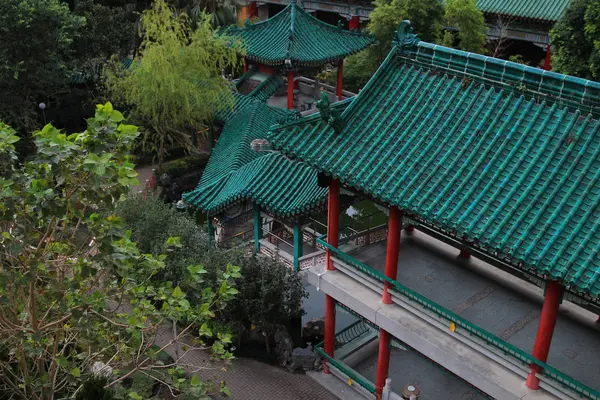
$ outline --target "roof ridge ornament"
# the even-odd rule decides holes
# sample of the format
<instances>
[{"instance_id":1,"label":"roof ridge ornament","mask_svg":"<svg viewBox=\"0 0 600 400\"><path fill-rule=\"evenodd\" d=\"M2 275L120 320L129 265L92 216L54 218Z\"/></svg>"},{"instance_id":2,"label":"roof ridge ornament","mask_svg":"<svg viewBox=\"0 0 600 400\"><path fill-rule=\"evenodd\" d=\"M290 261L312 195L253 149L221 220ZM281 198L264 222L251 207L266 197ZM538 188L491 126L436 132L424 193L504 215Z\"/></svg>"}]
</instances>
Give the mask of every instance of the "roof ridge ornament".
<instances>
[{"instance_id":1,"label":"roof ridge ornament","mask_svg":"<svg viewBox=\"0 0 600 400\"><path fill-rule=\"evenodd\" d=\"M421 40L419 36L415 33L412 24L409 20L401 21L397 29L394 34L394 41L397 45L400 52L404 49L416 46Z\"/></svg>"},{"instance_id":2,"label":"roof ridge ornament","mask_svg":"<svg viewBox=\"0 0 600 400\"><path fill-rule=\"evenodd\" d=\"M320 96L320 100L317 102L316 106L319 111L322 121L326 123L333 128L336 134L340 134L346 125L346 121L343 119L339 110L331 108L329 99L328 94L322 91Z\"/></svg>"}]
</instances>

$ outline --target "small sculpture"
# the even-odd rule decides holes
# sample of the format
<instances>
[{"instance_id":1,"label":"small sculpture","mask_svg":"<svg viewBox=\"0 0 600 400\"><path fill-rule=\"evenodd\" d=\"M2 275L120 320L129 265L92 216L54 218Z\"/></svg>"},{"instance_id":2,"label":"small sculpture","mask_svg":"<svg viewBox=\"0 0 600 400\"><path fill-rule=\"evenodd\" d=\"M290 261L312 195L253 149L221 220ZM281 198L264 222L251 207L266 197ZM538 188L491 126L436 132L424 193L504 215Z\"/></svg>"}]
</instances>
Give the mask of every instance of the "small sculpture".
<instances>
[{"instance_id":1,"label":"small sculpture","mask_svg":"<svg viewBox=\"0 0 600 400\"><path fill-rule=\"evenodd\" d=\"M334 129L335 134L340 134L346 126L346 122L342 117L340 112L336 109L331 109L329 100L328 96L325 92L321 92L320 100L317 102L316 106L320 113L321 119Z\"/></svg>"},{"instance_id":2,"label":"small sculpture","mask_svg":"<svg viewBox=\"0 0 600 400\"><path fill-rule=\"evenodd\" d=\"M414 33L413 27L410 21L404 19L399 25L394 35L394 42L396 42L400 50L414 46L420 42L420 39L418 35Z\"/></svg>"}]
</instances>

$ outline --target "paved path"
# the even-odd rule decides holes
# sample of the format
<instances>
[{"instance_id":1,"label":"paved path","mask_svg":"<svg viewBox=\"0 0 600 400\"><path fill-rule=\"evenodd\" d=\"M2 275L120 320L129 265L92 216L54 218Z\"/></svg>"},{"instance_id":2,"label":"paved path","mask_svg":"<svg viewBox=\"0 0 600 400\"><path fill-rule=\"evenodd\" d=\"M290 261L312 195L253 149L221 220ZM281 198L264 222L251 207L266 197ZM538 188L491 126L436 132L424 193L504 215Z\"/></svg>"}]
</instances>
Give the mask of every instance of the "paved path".
<instances>
[{"instance_id":1,"label":"paved path","mask_svg":"<svg viewBox=\"0 0 600 400\"><path fill-rule=\"evenodd\" d=\"M202 350L190 350L186 353L180 346L178 358L176 354L174 345L165 349L174 359L179 359L179 363L186 366L188 370L201 368L197 373L202 380L211 380L217 382L224 381L231 393L229 399L250 400L337 400L338 398L323 387L310 377L302 373L290 373L280 368L251 359L243 358L234 359L230 365L223 365L223 363L213 363L210 359L210 352ZM172 330L166 328L157 337L156 344L162 347L173 338ZM219 399L227 398L219 395Z\"/></svg>"}]
</instances>

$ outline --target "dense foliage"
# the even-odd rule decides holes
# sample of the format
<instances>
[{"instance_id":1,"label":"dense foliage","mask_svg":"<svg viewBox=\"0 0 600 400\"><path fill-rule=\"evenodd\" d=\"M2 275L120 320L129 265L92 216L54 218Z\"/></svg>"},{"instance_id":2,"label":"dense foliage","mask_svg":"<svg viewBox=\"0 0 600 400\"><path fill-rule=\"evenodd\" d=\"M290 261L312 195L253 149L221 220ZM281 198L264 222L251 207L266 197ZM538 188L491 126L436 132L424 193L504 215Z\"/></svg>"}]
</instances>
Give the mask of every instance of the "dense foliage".
<instances>
[{"instance_id":1,"label":"dense foliage","mask_svg":"<svg viewBox=\"0 0 600 400\"><path fill-rule=\"evenodd\" d=\"M236 285L239 292L234 301L229 303L216 318L223 324L231 325L239 335L253 327L264 332L268 340L279 325L284 325L292 318L302 316L302 299L305 295L301 279L298 275L284 266L262 257L248 256L242 252L221 250L208 246L205 230L196 224L189 214L177 211L154 196L150 196L145 200L139 195L120 203L117 213L132 232L132 239L136 241L141 251L153 254L160 254L162 243L168 236L177 236L181 238L181 247L165 261L166 267L155 275L156 279L180 282L189 264L202 264L206 270L205 279L217 286L220 266L229 263L239 266L243 279ZM189 295L193 300L196 294L190 286Z\"/></svg>"},{"instance_id":2,"label":"dense foliage","mask_svg":"<svg viewBox=\"0 0 600 400\"><path fill-rule=\"evenodd\" d=\"M157 0L151 9L144 12L141 22L143 41L140 48L140 56L129 69L121 69L118 65L107 73L107 86L112 97L126 104L137 122L144 127L141 142L144 152L149 151L156 155L160 166L165 157L168 147L191 147L191 129L200 129L211 121L215 111L234 105L228 81L222 78L223 71L236 66L240 61L235 50L226 45L225 39L216 37L209 18L206 14L198 21L196 29L192 29L190 21L186 14L175 14L172 8L163 0Z\"/></svg>"},{"instance_id":3,"label":"dense foliage","mask_svg":"<svg viewBox=\"0 0 600 400\"><path fill-rule=\"evenodd\" d=\"M483 15L475 6L475 0L450 0L443 2L436 0L375 0L367 29L377 40L377 44L347 59L344 66L344 85L347 89L355 92L362 87L375 72L390 50L395 31L402 20L410 20L416 32L422 40L435 43L440 42L447 46L453 47L468 51L480 52L484 51L486 28ZM458 28L457 33L450 31L444 31L444 25Z\"/></svg>"},{"instance_id":4,"label":"dense foliage","mask_svg":"<svg viewBox=\"0 0 600 400\"><path fill-rule=\"evenodd\" d=\"M129 161L131 145L138 135L136 126L122 124L123 116L108 103L98 107L94 118L89 119L87 131L66 135L49 124L33 135L37 151L25 164L17 161L14 145L19 139L7 125L0 124L0 392L3 398L28 399L72 398L78 392L96 393L108 390L110 394L102 397L142 399L130 381L140 375L200 399L211 389L196 377L189 379L184 376L186 364L166 365L161 352L190 333L211 338L213 354L226 360L232 357L225 347L230 340L229 335L213 332L208 327L215 314L222 311L237 292L232 286L240 270L228 264L213 268L215 277L209 284L204 280L205 268L197 264L187 266L177 285L165 280L153 279L170 259L157 250L155 256L140 251L121 221L113 212L120 198L129 192L129 186L137 183L137 175ZM163 253L182 246L180 238L161 236ZM161 337L164 323L185 322L175 336ZM189 301L182 287L197 294L193 304ZM190 347L206 348L201 342Z\"/></svg>"},{"instance_id":5,"label":"dense foliage","mask_svg":"<svg viewBox=\"0 0 600 400\"><path fill-rule=\"evenodd\" d=\"M73 57L73 41L80 29L85 23L84 19L71 13L67 5L58 0L21 0L17 1L0 1L0 88L0 119L11 125L20 131L31 130L37 127L41 114L37 104L62 95L68 90L68 86Z\"/></svg>"},{"instance_id":6,"label":"dense foliage","mask_svg":"<svg viewBox=\"0 0 600 400\"><path fill-rule=\"evenodd\" d=\"M600 80L600 2L593 0L573 0L550 34L550 39L553 46L552 69L558 72L595 80Z\"/></svg>"},{"instance_id":7,"label":"dense foliage","mask_svg":"<svg viewBox=\"0 0 600 400\"><path fill-rule=\"evenodd\" d=\"M449 0L446 2L445 19L446 25L458 28L458 42L456 47L462 50L479 53L483 53L485 49L486 39L486 29L483 13L476 7L476 0ZM447 31L444 35L443 44L447 46L453 47L456 41L453 32Z\"/></svg>"}]
</instances>

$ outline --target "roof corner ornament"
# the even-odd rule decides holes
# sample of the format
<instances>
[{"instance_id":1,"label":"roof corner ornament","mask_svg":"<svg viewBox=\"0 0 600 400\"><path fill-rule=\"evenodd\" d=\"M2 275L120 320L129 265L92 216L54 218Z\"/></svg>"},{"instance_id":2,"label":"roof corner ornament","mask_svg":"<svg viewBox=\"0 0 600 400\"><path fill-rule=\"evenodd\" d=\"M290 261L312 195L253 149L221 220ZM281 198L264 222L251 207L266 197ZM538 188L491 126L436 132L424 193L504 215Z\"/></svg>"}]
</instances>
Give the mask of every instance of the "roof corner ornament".
<instances>
[{"instance_id":1,"label":"roof corner ornament","mask_svg":"<svg viewBox=\"0 0 600 400\"><path fill-rule=\"evenodd\" d=\"M320 99L317 103L316 106L319 111L322 121L326 123L333 128L336 134L340 134L346 126L346 121L342 117L340 112L336 109L331 109L329 98L326 92L321 92Z\"/></svg>"},{"instance_id":2,"label":"roof corner ornament","mask_svg":"<svg viewBox=\"0 0 600 400\"><path fill-rule=\"evenodd\" d=\"M411 22L408 20L403 20L399 25L394 35L394 40L399 48L400 52L403 49L416 46L420 41L420 39L418 35L414 33L414 29Z\"/></svg>"}]
</instances>

